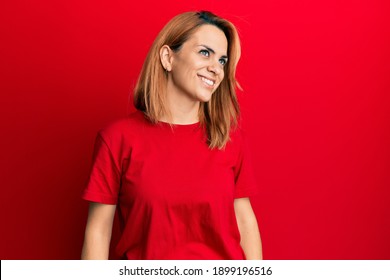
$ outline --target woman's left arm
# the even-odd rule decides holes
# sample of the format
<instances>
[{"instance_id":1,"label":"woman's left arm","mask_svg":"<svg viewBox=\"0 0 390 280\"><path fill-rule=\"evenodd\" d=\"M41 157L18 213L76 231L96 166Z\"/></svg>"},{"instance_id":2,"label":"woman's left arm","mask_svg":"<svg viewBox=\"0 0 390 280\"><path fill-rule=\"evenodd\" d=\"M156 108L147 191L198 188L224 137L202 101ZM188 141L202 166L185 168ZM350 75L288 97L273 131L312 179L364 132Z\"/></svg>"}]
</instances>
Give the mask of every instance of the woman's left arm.
<instances>
[{"instance_id":1,"label":"woman's left arm","mask_svg":"<svg viewBox=\"0 0 390 280\"><path fill-rule=\"evenodd\" d=\"M262 252L262 246L260 234L256 218L251 205L249 198L239 198L234 200L234 205L235 213L239 230L241 237L241 246L245 254L247 260L259 260L263 259Z\"/></svg>"}]
</instances>

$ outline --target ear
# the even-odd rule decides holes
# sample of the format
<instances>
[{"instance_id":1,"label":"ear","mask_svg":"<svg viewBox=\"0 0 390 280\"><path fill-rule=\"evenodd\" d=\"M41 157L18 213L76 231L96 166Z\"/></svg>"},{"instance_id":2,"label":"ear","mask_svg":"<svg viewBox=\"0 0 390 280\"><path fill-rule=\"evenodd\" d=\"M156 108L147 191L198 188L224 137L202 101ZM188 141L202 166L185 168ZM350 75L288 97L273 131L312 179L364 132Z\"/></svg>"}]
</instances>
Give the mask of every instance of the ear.
<instances>
[{"instance_id":1,"label":"ear","mask_svg":"<svg viewBox=\"0 0 390 280\"><path fill-rule=\"evenodd\" d=\"M168 72L172 70L173 51L171 49L168 45L165 45L160 48L160 60L163 67Z\"/></svg>"}]
</instances>

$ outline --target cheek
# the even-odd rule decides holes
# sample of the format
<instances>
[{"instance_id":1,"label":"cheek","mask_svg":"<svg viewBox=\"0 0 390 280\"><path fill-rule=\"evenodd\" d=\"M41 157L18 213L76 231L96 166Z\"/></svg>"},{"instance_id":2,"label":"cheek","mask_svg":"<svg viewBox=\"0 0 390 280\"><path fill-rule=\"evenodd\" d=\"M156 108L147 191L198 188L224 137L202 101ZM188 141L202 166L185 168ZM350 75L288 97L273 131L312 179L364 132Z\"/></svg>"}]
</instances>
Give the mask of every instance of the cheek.
<instances>
[{"instance_id":1,"label":"cheek","mask_svg":"<svg viewBox=\"0 0 390 280\"><path fill-rule=\"evenodd\" d=\"M196 71L202 70L208 66L207 63L201 60L196 60L194 61L193 61L192 65L192 69Z\"/></svg>"},{"instance_id":2,"label":"cheek","mask_svg":"<svg viewBox=\"0 0 390 280\"><path fill-rule=\"evenodd\" d=\"M220 74L220 84L223 80L225 75L224 76L224 71L222 70Z\"/></svg>"}]
</instances>

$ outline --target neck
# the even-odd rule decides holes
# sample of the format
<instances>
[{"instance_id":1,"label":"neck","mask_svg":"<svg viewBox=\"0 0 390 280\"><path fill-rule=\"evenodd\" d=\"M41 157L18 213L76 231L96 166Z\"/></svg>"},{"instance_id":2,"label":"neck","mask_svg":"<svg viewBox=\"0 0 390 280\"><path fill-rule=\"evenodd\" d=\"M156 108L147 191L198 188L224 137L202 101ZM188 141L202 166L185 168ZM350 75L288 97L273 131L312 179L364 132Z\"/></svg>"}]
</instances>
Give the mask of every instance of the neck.
<instances>
[{"instance_id":1,"label":"neck","mask_svg":"<svg viewBox=\"0 0 390 280\"><path fill-rule=\"evenodd\" d=\"M192 124L199 121L198 111L199 112L200 101L189 98L188 96L182 93L179 93L173 90L170 90L168 85L167 94L167 104L171 114L171 121L168 116L164 116L160 121L168 122L175 124Z\"/></svg>"}]
</instances>

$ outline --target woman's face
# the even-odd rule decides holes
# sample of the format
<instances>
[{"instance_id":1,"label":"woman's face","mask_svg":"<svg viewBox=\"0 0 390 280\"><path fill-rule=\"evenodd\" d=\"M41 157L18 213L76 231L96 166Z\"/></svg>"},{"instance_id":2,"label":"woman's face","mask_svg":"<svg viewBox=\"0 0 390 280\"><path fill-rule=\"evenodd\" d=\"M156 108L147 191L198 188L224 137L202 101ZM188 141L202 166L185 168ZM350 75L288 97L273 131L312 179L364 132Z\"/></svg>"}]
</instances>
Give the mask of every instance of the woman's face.
<instances>
[{"instance_id":1,"label":"woman's face","mask_svg":"<svg viewBox=\"0 0 390 280\"><path fill-rule=\"evenodd\" d=\"M224 67L227 62L227 53L228 43L225 34L218 27L208 24L204 24L198 28L195 32L182 46L177 52L173 52L171 58L170 70L168 78L168 91L172 91L194 101L206 102L209 101L213 93L217 89L224 77Z\"/></svg>"}]
</instances>

